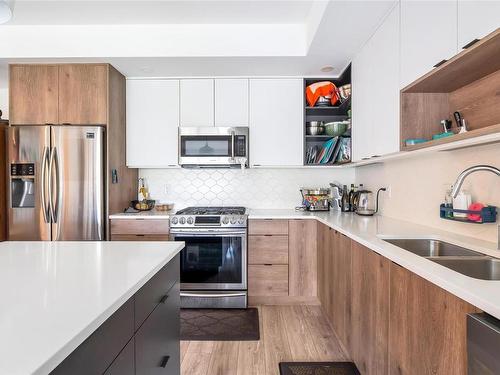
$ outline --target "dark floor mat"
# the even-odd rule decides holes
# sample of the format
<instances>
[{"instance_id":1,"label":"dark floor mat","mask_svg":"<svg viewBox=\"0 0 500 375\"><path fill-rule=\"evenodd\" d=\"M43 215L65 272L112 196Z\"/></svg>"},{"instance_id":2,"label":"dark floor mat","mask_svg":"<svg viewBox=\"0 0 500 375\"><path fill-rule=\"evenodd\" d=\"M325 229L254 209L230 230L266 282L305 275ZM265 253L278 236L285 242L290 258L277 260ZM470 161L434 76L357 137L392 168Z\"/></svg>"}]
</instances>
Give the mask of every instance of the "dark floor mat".
<instances>
[{"instance_id":1,"label":"dark floor mat","mask_svg":"<svg viewBox=\"0 0 500 375\"><path fill-rule=\"evenodd\" d=\"M279 365L281 375L361 375L354 363L350 362L281 362Z\"/></svg>"},{"instance_id":2,"label":"dark floor mat","mask_svg":"<svg viewBox=\"0 0 500 375\"><path fill-rule=\"evenodd\" d=\"M250 308L246 309L181 309L181 340L216 341L244 341L259 340L260 336L259 327L259 317L257 308Z\"/></svg>"}]
</instances>

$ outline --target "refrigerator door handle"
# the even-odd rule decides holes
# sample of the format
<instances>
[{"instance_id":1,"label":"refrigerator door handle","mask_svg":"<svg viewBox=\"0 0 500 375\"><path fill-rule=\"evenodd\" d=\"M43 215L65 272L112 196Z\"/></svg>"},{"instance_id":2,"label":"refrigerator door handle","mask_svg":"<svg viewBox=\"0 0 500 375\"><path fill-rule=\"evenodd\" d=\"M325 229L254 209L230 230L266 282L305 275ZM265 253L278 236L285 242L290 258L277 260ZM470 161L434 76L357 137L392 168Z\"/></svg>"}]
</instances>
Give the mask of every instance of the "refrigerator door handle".
<instances>
[{"instance_id":1,"label":"refrigerator door handle","mask_svg":"<svg viewBox=\"0 0 500 375\"><path fill-rule=\"evenodd\" d=\"M60 180L59 173L60 175L59 164L59 160L56 147L53 147L51 151L50 157L49 168L49 206L52 223L57 223L60 206L60 197L61 193L60 184ZM55 177L55 190L56 200L54 203L54 197L53 182Z\"/></svg>"},{"instance_id":2,"label":"refrigerator door handle","mask_svg":"<svg viewBox=\"0 0 500 375\"><path fill-rule=\"evenodd\" d=\"M41 169L41 204L45 223L49 223L50 221L49 209L46 198L47 198L47 193L46 189L47 183L47 164L49 156L49 148L45 146L43 150L42 156Z\"/></svg>"}]
</instances>

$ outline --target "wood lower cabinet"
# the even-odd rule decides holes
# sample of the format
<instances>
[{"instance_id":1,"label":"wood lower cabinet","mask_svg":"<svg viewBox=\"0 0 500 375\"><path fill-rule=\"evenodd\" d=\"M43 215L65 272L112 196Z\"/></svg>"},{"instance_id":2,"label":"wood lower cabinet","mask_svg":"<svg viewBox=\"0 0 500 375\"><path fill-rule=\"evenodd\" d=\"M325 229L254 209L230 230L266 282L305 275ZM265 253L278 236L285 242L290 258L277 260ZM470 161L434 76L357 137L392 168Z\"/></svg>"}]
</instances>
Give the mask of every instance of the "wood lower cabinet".
<instances>
[{"instance_id":1,"label":"wood lower cabinet","mask_svg":"<svg viewBox=\"0 0 500 375\"><path fill-rule=\"evenodd\" d=\"M289 296L299 296L312 297L317 296L317 226L318 224L316 220L289 220Z\"/></svg>"},{"instance_id":2,"label":"wood lower cabinet","mask_svg":"<svg viewBox=\"0 0 500 375\"><path fill-rule=\"evenodd\" d=\"M429 374L446 375L450 374L459 375L467 375L466 320L466 314L480 311L475 307L402 267L392 262L390 280L390 314L391 320L389 340L389 375L412 375Z\"/></svg>"},{"instance_id":3,"label":"wood lower cabinet","mask_svg":"<svg viewBox=\"0 0 500 375\"><path fill-rule=\"evenodd\" d=\"M375 374L386 375L388 366L389 307L390 261L384 257L356 242L352 242L351 251L351 306L350 333L347 344L352 358L362 374L368 375Z\"/></svg>"},{"instance_id":4,"label":"wood lower cabinet","mask_svg":"<svg viewBox=\"0 0 500 375\"><path fill-rule=\"evenodd\" d=\"M56 124L58 124L58 111L59 107L58 102L58 65L48 65L28 64L26 65L10 65L9 76L9 109L10 125Z\"/></svg>"},{"instance_id":5,"label":"wood lower cabinet","mask_svg":"<svg viewBox=\"0 0 500 375\"><path fill-rule=\"evenodd\" d=\"M167 241L170 239L169 232L169 219L110 219L111 239L113 241Z\"/></svg>"},{"instance_id":6,"label":"wood lower cabinet","mask_svg":"<svg viewBox=\"0 0 500 375\"><path fill-rule=\"evenodd\" d=\"M295 304L299 303L312 304L318 304L317 293L317 221L315 220L254 219L249 221L248 252L248 292L250 304Z\"/></svg>"},{"instance_id":7,"label":"wood lower cabinet","mask_svg":"<svg viewBox=\"0 0 500 375\"><path fill-rule=\"evenodd\" d=\"M179 254L165 266L133 296L126 302L77 348L52 371L50 375L76 375L80 374L85 375L103 374L110 375L138 375L153 374L180 375L180 271Z\"/></svg>"},{"instance_id":8,"label":"wood lower cabinet","mask_svg":"<svg viewBox=\"0 0 500 375\"><path fill-rule=\"evenodd\" d=\"M289 296L289 282L288 265L277 265L269 264L267 265L248 265L248 294L250 297L255 296L269 297L276 296Z\"/></svg>"}]
</instances>

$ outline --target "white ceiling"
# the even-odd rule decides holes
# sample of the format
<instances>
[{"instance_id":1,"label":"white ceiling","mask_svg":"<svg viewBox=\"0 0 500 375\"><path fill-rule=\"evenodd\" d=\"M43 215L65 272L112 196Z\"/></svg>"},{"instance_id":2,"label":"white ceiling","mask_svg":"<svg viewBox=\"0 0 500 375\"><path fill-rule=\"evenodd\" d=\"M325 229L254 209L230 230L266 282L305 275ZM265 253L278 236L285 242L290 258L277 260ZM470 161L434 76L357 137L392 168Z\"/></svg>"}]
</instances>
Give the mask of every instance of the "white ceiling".
<instances>
[{"instance_id":1,"label":"white ceiling","mask_svg":"<svg viewBox=\"0 0 500 375\"><path fill-rule=\"evenodd\" d=\"M234 0L218 1L58 1L29 1L17 0L14 9L14 18L10 23L0 26L0 40L8 40L0 49L0 87L7 85L6 65L10 62L29 62L100 61L112 63L127 77L243 76L333 76L339 74L348 64L354 55L369 38L395 4L396 0L375 1L317 0L300 1L290 0L268 1L261 0L245 1ZM332 73L321 73L320 68L329 64L335 68Z\"/></svg>"},{"instance_id":2,"label":"white ceiling","mask_svg":"<svg viewBox=\"0 0 500 375\"><path fill-rule=\"evenodd\" d=\"M120 24L220 24L243 23L257 24L276 23L301 23L305 21L312 4L311 0L229 0L215 1L209 0L187 1L162 0L158 1L124 0L91 1L79 0L50 1L36 0L16 0L13 19L8 23L14 25L50 25L101 24L105 25Z\"/></svg>"}]
</instances>

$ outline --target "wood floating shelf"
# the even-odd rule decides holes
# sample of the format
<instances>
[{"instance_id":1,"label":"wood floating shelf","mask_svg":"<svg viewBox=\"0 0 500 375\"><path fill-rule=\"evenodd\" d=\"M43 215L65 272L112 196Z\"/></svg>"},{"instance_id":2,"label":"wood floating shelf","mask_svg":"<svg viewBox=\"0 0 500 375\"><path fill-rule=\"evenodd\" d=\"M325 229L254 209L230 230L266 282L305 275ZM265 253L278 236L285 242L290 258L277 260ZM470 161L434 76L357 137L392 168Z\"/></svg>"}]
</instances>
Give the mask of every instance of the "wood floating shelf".
<instances>
[{"instance_id":1,"label":"wood floating shelf","mask_svg":"<svg viewBox=\"0 0 500 375\"><path fill-rule=\"evenodd\" d=\"M461 141L472 138L500 132L500 96L497 91L500 86L500 28L474 45L458 54L448 61L401 90L401 106L400 151L412 151ZM467 133L460 134L409 146L405 146L405 140L419 138L432 139L432 136L443 132L441 120L448 119L452 120L454 111L458 111L467 122Z\"/></svg>"}]
</instances>

